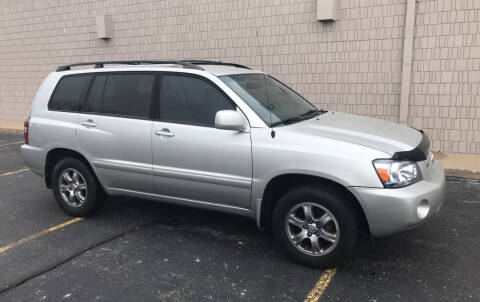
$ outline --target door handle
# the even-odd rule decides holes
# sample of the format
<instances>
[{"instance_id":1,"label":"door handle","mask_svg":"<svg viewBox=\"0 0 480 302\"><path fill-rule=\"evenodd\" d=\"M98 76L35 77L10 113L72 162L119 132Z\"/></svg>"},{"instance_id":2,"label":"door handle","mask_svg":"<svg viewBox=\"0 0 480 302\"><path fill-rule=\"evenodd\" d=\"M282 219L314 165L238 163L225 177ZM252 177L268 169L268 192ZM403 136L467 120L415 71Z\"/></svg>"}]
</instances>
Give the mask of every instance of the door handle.
<instances>
[{"instance_id":1,"label":"door handle","mask_svg":"<svg viewBox=\"0 0 480 302\"><path fill-rule=\"evenodd\" d=\"M95 122L93 120L89 119L87 120L82 122L81 125L86 127L89 128L95 127L97 126Z\"/></svg>"},{"instance_id":2,"label":"door handle","mask_svg":"<svg viewBox=\"0 0 480 302\"><path fill-rule=\"evenodd\" d=\"M174 136L174 133L169 130L170 129L164 128L161 130L157 130L155 131L155 135L159 136L172 137Z\"/></svg>"}]
</instances>

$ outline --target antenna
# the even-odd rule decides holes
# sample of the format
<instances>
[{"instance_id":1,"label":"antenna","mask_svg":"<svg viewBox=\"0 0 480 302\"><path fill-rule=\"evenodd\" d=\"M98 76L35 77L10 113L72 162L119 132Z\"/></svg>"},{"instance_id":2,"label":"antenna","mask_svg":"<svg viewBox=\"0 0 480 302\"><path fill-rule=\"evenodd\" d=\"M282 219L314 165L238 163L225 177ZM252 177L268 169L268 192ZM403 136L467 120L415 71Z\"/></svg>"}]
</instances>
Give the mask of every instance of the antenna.
<instances>
[{"instance_id":1,"label":"antenna","mask_svg":"<svg viewBox=\"0 0 480 302\"><path fill-rule=\"evenodd\" d=\"M266 77L265 73L263 73L265 90L266 97L269 104L267 108L269 112L270 122L271 125L272 123L272 114L271 110L273 109L273 105L270 101L270 100L268 92ZM262 69L263 72L265 72L264 62L263 61L263 57L260 45L258 30L257 28L256 31L256 37L258 52L260 57ZM275 132L272 128L271 135L271 137L274 138L275 136Z\"/></svg>"},{"instance_id":2,"label":"antenna","mask_svg":"<svg viewBox=\"0 0 480 302\"><path fill-rule=\"evenodd\" d=\"M261 62L262 70L262 71L266 70L264 68L263 58L261 49L259 39L258 29L256 29L256 36L257 46Z\"/></svg>"}]
</instances>

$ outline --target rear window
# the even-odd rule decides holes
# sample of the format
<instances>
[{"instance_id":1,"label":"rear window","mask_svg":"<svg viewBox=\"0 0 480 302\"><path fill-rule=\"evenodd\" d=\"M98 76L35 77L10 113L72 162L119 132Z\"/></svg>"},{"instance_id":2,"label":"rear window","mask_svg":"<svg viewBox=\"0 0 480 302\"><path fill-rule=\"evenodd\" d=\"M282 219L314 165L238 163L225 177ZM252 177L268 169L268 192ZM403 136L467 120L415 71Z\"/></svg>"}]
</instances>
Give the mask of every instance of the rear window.
<instances>
[{"instance_id":1,"label":"rear window","mask_svg":"<svg viewBox=\"0 0 480 302\"><path fill-rule=\"evenodd\" d=\"M72 111L74 112L79 111L84 100L90 84L92 77L91 75L80 75L78 76L68 76L61 79L56 88L53 95L48 107L49 110L68 111Z\"/></svg>"},{"instance_id":2,"label":"rear window","mask_svg":"<svg viewBox=\"0 0 480 302\"><path fill-rule=\"evenodd\" d=\"M155 78L155 74L114 74L108 76L106 82L103 94L103 100L100 107L100 114L103 114L128 117L147 119L149 118L150 108L152 99L153 87Z\"/></svg>"}]
</instances>

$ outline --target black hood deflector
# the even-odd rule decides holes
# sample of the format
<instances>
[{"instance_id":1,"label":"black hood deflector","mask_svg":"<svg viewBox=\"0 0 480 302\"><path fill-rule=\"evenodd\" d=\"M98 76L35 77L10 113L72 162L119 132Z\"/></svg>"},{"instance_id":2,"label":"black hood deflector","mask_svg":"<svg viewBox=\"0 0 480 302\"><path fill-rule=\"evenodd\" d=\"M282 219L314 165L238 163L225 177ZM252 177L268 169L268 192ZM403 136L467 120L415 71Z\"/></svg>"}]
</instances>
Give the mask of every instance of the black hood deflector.
<instances>
[{"instance_id":1,"label":"black hood deflector","mask_svg":"<svg viewBox=\"0 0 480 302\"><path fill-rule=\"evenodd\" d=\"M393 154L392 159L397 160L425 161L427 158L430 147L430 141L427 135L427 134L420 130L419 130L422 134L423 136L421 141L419 145L415 148L409 151L403 151L397 152Z\"/></svg>"}]
</instances>

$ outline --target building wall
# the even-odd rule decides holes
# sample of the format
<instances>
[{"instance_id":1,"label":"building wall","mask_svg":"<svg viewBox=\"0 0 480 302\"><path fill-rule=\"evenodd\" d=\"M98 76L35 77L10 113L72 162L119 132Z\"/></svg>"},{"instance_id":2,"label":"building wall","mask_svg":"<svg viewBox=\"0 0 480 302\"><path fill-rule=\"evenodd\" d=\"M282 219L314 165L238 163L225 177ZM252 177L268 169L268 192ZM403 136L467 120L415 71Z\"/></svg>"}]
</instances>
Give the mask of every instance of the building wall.
<instances>
[{"instance_id":1,"label":"building wall","mask_svg":"<svg viewBox=\"0 0 480 302\"><path fill-rule=\"evenodd\" d=\"M441 150L468 153L480 153L480 0L422 0L418 2L414 47L414 58L412 68L412 80L409 119L409 125L426 130L434 142L434 146Z\"/></svg>"},{"instance_id":2,"label":"building wall","mask_svg":"<svg viewBox=\"0 0 480 302\"><path fill-rule=\"evenodd\" d=\"M320 108L376 117L398 122L406 0L340 0L338 20L331 23L316 22L316 0L58 0L0 0L0 120L24 120L32 99L43 78L61 64L86 61L136 59L173 59L188 58L230 61L265 70L300 92ZM479 124L480 104L478 83L480 47L479 14L480 0L419 0L415 32L409 124L426 130L433 139L435 150L480 153L480 133ZM110 14L113 21L113 38L108 41L96 39L95 15Z\"/></svg>"}]
</instances>

